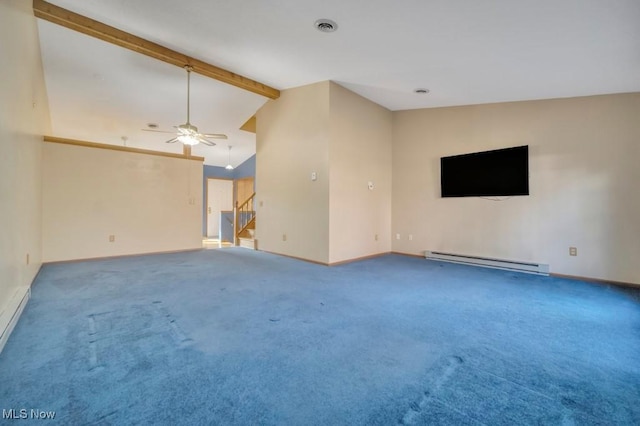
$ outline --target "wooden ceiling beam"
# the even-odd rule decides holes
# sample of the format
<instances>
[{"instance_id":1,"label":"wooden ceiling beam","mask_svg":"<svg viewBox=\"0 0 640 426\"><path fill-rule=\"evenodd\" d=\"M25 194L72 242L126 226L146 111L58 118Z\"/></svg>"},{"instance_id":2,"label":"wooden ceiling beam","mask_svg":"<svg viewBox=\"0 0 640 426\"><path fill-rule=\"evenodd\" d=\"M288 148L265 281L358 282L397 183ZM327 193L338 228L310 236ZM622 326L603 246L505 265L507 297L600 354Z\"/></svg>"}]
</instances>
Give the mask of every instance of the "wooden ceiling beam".
<instances>
[{"instance_id":1,"label":"wooden ceiling beam","mask_svg":"<svg viewBox=\"0 0 640 426\"><path fill-rule=\"evenodd\" d=\"M271 99L277 99L280 95L280 91L276 89L253 80L180 53L168 48L71 11L65 9L42 0L33 0L33 10L36 17L105 41L180 67L190 65L196 73L215 79Z\"/></svg>"}]
</instances>

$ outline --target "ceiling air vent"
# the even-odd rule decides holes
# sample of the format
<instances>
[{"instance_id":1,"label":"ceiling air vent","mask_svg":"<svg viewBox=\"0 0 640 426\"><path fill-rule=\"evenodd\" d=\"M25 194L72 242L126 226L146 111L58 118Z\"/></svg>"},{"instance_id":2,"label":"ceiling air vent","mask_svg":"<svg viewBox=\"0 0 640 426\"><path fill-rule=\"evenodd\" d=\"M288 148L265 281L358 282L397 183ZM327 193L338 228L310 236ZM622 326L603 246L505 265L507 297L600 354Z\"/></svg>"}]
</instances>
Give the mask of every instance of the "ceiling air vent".
<instances>
[{"instance_id":1,"label":"ceiling air vent","mask_svg":"<svg viewBox=\"0 0 640 426\"><path fill-rule=\"evenodd\" d=\"M336 31L338 27L337 23L329 19L318 19L314 24L317 30L328 33Z\"/></svg>"}]
</instances>

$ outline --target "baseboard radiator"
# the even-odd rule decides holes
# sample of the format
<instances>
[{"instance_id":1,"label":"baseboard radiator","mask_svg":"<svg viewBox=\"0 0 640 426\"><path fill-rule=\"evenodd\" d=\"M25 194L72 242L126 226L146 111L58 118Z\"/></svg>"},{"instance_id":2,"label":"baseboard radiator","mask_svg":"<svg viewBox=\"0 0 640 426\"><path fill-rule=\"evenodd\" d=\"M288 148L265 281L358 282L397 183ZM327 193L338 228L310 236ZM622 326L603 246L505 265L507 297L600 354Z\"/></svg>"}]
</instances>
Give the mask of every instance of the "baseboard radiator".
<instances>
[{"instance_id":1,"label":"baseboard radiator","mask_svg":"<svg viewBox=\"0 0 640 426\"><path fill-rule=\"evenodd\" d=\"M4 311L0 313L0 353L1 353L10 335L18 321L30 297L30 287L20 287L14 294L14 295L7 305Z\"/></svg>"},{"instance_id":2,"label":"baseboard radiator","mask_svg":"<svg viewBox=\"0 0 640 426\"><path fill-rule=\"evenodd\" d=\"M425 251L425 257L429 260L435 260L485 267L542 275L549 275L549 265L529 262L525 262L501 259L472 256L450 253L431 251Z\"/></svg>"}]
</instances>

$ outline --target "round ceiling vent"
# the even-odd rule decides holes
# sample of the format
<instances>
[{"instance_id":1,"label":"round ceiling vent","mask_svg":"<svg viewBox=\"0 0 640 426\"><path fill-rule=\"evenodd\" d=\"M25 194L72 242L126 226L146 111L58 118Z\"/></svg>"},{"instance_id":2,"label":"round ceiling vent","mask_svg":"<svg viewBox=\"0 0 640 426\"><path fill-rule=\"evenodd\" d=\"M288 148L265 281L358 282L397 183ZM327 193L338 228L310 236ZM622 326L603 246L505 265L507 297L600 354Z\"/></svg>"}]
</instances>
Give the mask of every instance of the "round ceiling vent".
<instances>
[{"instance_id":1,"label":"round ceiling vent","mask_svg":"<svg viewBox=\"0 0 640 426\"><path fill-rule=\"evenodd\" d=\"M319 19L315 22L314 26L315 24L316 29L322 32L328 33L336 31L338 27L337 23L329 19Z\"/></svg>"}]
</instances>

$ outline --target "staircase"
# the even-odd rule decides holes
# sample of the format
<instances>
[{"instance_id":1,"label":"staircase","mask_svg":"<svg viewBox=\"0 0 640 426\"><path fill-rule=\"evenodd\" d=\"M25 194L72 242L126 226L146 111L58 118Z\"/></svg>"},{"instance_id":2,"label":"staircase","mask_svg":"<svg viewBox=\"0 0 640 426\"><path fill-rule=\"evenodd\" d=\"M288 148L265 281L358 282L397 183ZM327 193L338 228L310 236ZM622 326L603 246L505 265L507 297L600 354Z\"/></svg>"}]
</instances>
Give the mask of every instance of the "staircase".
<instances>
[{"instance_id":1,"label":"staircase","mask_svg":"<svg viewBox=\"0 0 640 426\"><path fill-rule=\"evenodd\" d=\"M255 192L249 198L242 203L236 203L234 219L235 241L235 245L238 246L255 250L257 247L257 240L255 240L255 222L256 216L254 206Z\"/></svg>"}]
</instances>

